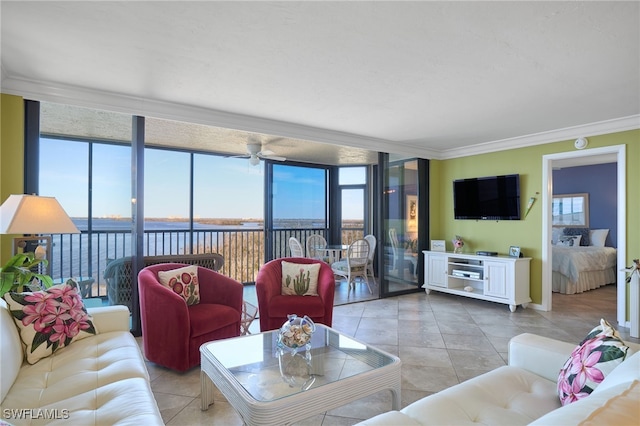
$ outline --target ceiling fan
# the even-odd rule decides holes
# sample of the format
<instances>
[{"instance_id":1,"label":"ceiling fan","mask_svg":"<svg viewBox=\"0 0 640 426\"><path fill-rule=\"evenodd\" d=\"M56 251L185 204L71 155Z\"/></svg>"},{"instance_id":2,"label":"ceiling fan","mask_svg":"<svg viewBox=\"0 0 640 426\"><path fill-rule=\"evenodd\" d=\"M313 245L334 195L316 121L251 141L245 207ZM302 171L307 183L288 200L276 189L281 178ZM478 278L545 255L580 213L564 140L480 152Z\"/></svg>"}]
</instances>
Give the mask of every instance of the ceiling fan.
<instances>
[{"instance_id":1,"label":"ceiling fan","mask_svg":"<svg viewBox=\"0 0 640 426\"><path fill-rule=\"evenodd\" d=\"M247 155L236 156L236 158L248 158L251 165L258 165L261 159L264 159L276 161L284 161L287 159L285 157L277 156L273 151L269 150L264 150L261 143L247 143Z\"/></svg>"}]
</instances>

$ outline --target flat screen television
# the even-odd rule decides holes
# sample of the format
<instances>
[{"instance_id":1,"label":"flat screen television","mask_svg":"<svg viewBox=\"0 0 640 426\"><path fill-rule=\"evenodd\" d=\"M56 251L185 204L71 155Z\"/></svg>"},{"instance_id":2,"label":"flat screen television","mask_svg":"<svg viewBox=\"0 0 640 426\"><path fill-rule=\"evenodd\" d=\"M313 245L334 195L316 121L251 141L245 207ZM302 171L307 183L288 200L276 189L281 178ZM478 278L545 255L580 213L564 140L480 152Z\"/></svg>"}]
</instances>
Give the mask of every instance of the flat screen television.
<instances>
[{"instance_id":1,"label":"flat screen television","mask_svg":"<svg viewBox=\"0 0 640 426\"><path fill-rule=\"evenodd\" d=\"M499 220L520 220L520 196L519 173L510 175L494 176L455 180L453 184L454 204L454 213L455 219Z\"/></svg>"}]
</instances>

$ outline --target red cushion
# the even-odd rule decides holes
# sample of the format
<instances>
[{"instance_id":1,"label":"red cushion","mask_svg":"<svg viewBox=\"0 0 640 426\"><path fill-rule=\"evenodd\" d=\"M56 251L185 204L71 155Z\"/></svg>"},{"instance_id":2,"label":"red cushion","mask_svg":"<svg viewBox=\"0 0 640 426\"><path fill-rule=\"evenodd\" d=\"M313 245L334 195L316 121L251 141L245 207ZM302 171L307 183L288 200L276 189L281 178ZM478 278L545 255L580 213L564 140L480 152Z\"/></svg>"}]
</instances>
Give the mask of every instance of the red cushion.
<instances>
[{"instance_id":1,"label":"red cushion","mask_svg":"<svg viewBox=\"0 0 640 426\"><path fill-rule=\"evenodd\" d=\"M305 296L279 295L273 297L270 301L269 312L271 317L282 317L286 318L288 314L297 314L298 316L302 316L306 315L310 317L324 317L325 308L320 297L314 296Z\"/></svg>"},{"instance_id":2,"label":"red cushion","mask_svg":"<svg viewBox=\"0 0 640 426\"><path fill-rule=\"evenodd\" d=\"M188 306L190 323L190 333L191 337L199 336L225 327L238 321L238 312L234 309L228 306L216 304L199 303L199 304Z\"/></svg>"}]
</instances>

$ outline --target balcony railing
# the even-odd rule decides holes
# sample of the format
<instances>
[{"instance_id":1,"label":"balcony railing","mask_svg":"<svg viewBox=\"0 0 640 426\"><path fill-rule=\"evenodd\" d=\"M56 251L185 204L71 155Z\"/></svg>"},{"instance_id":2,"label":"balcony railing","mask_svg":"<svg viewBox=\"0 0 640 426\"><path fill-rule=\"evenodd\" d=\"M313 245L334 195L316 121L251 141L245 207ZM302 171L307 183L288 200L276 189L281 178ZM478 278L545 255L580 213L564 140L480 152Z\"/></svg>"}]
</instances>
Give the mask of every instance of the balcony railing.
<instances>
[{"instance_id":1,"label":"balcony railing","mask_svg":"<svg viewBox=\"0 0 640 426\"><path fill-rule=\"evenodd\" d=\"M288 241L291 236L296 237L303 245L310 234L321 234L326 238L328 233L326 229L316 228L288 228L272 230L268 234L270 250L265 254L265 232L262 228L248 229L244 226L233 229L156 230L144 232L143 243L143 256L160 256L184 254L218 253L223 255L225 262L220 272L245 284L254 283L260 266L265 263L265 255L276 258L289 256ZM93 297L107 297L106 284L103 274L108 262L118 258L131 256L131 231L104 230L89 233L52 235L52 247L48 248L49 271L54 281L72 277L83 277L93 279L91 293ZM343 236L343 241L348 242L356 236L362 236L362 231L355 230Z\"/></svg>"}]
</instances>

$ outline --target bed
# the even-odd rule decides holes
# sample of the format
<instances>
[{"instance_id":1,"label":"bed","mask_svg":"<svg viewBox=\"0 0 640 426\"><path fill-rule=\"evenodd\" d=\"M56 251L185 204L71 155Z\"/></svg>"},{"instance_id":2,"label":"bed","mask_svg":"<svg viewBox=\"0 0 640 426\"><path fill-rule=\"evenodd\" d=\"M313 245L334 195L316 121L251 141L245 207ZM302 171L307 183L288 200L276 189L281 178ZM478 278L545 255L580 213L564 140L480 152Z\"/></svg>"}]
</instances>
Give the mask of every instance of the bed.
<instances>
[{"instance_id":1,"label":"bed","mask_svg":"<svg viewBox=\"0 0 640 426\"><path fill-rule=\"evenodd\" d=\"M583 246L572 247L555 245L552 248L552 291L567 294L580 293L616 282L617 253L616 249L611 247Z\"/></svg>"}]
</instances>

